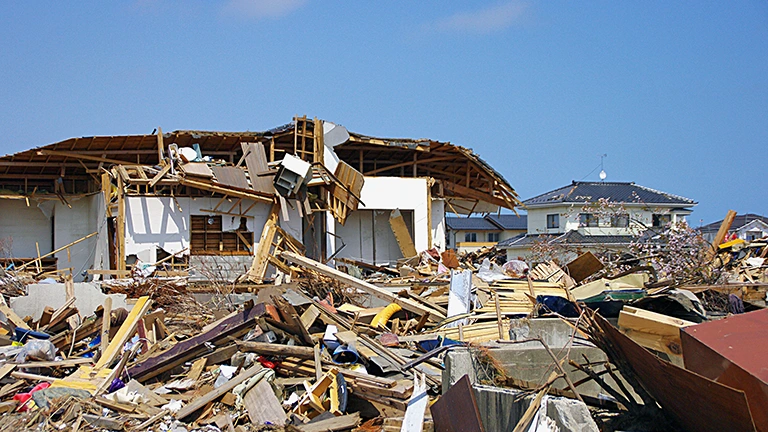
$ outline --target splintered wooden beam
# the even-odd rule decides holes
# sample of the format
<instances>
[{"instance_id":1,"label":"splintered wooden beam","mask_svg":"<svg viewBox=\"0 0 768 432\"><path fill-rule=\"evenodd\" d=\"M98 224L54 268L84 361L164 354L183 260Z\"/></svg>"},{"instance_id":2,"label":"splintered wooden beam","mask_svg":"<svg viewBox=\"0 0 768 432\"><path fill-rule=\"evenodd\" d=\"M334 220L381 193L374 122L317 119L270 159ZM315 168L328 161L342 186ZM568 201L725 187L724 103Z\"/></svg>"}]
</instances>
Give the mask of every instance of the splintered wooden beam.
<instances>
[{"instance_id":1,"label":"splintered wooden beam","mask_svg":"<svg viewBox=\"0 0 768 432\"><path fill-rule=\"evenodd\" d=\"M389 220L391 228L402 253L404 258L409 258L419 255L415 247L404 220L398 208L391 212Z\"/></svg>"},{"instance_id":2,"label":"splintered wooden beam","mask_svg":"<svg viewBox=\"0 0 768 432\"><path fill-rule=\"evenodd\" d=\"M151 306L152 301L146 296L138 298L131 311L108 346L103 352L99 360L96 364L94 369L100 369L108 367L118 356L126 342L132 337L136 330L143 315L148 311ZM109 319L107 316L102 319Z\"/></svg>"},{"instance_id":3,"label":"splintered wooden beam","mask_svg":"<svg viewBox=\"0 0 768 432\"><path fill-rule=\"evenodd\" d=\"M727 235L733 222L733 221L737 214L734 210L729 210L720 227L714 239L712 244L712 248L707 252L707 257L711 260L717 253L719 245L721 244Z\"/></svg>"},{"instance_id":4,"label":"splintered wooden beam","mask_svg":"<svg viewBox=\"0 0 768 432\"><path fill-rule=\"evenodd\" d=\"M302 266L308 269L313 270L377 297L390 302L399 304L404 309L418 315L429 314L430 318L436 321L440 321L446 318L444 314L406 298L402 298L384 289L354 277L309 258L290 252L282 252L280 256L289 261Z\"/></svg>"},{"instance_id":5,"label":"splintered wooden beam","mask_svg":"<svg viewBox=\"0 0 768 432\"><path fill-rule=\"evenodd\" d=\"M181 408L176 415L176 419L182 419L192 414L196 411L202 408L209 403L216 400L233 389L238 385L248 379L254 376L263 369L259 363L245 370L219 387L199 397L195 398L192 402Z\"/></svg>"}]
</instances>

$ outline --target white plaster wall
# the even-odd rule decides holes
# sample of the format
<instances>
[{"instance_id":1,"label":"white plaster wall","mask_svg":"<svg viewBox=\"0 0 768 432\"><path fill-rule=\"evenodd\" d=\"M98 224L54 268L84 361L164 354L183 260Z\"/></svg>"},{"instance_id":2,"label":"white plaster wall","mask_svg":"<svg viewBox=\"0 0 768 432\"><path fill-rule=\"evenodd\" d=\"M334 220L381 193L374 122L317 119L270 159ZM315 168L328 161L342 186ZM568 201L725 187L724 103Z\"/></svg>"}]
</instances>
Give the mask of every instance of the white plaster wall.
<instances>
[{"instance_id":1,"label":"white plaster wall","mask_svg":"<svg viewBox=\"0 0 768 432\"><path fill-rule=\"evenodd\" d=\"M174 199L170 197L126 197L126 256L135 254L142 260L151 263L157 261L156 246L170 253L176 253L188 247L190 239L189 215L214 215L209 212L204 212L200 209L214 209L220 198L198 198L178 197ZM269 213L272 204L258 203L248 212L247 225L249 231L253 231L258 240ZM222 229L227 231L236 229L239 225L239 217L235 216L222 215ZM232 204L224 203L219 207L227 211ZM242 205L243 210L252 203L244 199Z\"/></svg>"},{"instance_id":2,"label":"white plaster wall","mask_svg":"<svg viewBox=\"0 0 768 432\"><path fill-rule=\"evenodd\" d=\"M432 247L436 248L441 252L447 248L446 241L445 206L445 199L436 198L431 201L432 206L431 211Z\"/></svg>"},{"instance_id":3,"label":"white plaster wall","mask_svg":"<svg viewBox=\"0 0 768 432\"><path fill-rule=\"evenodd\" d=\"M95 207L101 203L101 193L77 199L69 198L70 208L59 201L55 203L54 212L54 242L53 249L57 249L82 238L98 230L98 219L94 213ZM59 269L71 268L76 282L84 280L83 272L92 267L94 257L97 247L98 236L94 236L70 247L70 253L64 250L56 254Z\"/></svg>"},{"instance_id":4,"label":"white plaster wall","mask_svg":"<svg viewBox=\"0 0 768 432\"><path fill-rule=\"evenodd\" d=\"M381 264L394 263L402 254L389 224L389 217L393 209L408 210L413 211L413 228L414 244L417 251L429 249L429 232L430 228L428 210L428 184L426 178L366 177L361 192L361 199L364 205L360 205L358 211L351 212L343 226L329 216L328 233L332 232L343 239L344 247L337 256ZM433 224L433 241L444 243L444 216L438 225ZM341 246L340 240L328 235L329 254ZM444 214L441 210L442 202L432 207L433 213ZM439 233L439 237L434 236L435 231ZM438 217L433 214L433 222Z\"/></svg>"},{"instance_id":5,"label":"white plaster wall","mask_svg":"<svg viewBox=\"0 0 768 432\"><path fill-rule=\"evenodd\" d=\"M361 199L364 204L359 209L380 210L409 209L414 211L414 244L417 251L429 250L428 237L429 224L428 219L428 184L426 178L372 177L365 177L363 187L361 191Z\"/></svg>"},{"instance_id":6,"label":"white plaster wall","mask_svg":"<svg viewBox=\"0 0 768 432\"><path fill-rule=\"evenodd\" d=\"M35 201L31 200L29 208L24 200L1 199L0 204L0 239L11 244L10 253L12 257L21 258L37 257L35 242L39 244L41 255L52 251L52 220L42 212Z\"/></svg>"},{"instance_id":7,"label":"white plaster wall","mask_svg":"<svg viewBox=\"0 0 768 432\"><path fill-rule=\"evenodd\" d=\"M627 205L625 209L630 219L630 226L626 228L614 227L609 227L610 221L606 219L599 219L599 227L579 227L579 215L582 211L582 205L575 205L569 206L562 206L528 209L528 234L553 234L562 233L573 230L578 230L587 235L627 235L636 234L652 226L652 217L654 213L664 214L669 212L669 209L658 208L650 209L643 207L631 206ZM556 229L546 229L546 218L548 214L560 214L560 226ZM684 220L684 216L679 216L673 213L672 220Z\"/></svg>"},{"instance_id":8,"label":"white plaster wall","mask_svg":"<svg viewBox=\"0 0 768 432\"><path fill-rule=\"evenodd\" d=\"M402 254L389 222L391 210L359 210L350 214L344 226L337 223L335 227L336 233L343 241L345 245L336 257L349 258L382 265L391 264L402 258ZM410 225L408 214L404 215L407 225ZM338 239L335 246L340 247L341 243Z\"/></svg>"}]
</instances>

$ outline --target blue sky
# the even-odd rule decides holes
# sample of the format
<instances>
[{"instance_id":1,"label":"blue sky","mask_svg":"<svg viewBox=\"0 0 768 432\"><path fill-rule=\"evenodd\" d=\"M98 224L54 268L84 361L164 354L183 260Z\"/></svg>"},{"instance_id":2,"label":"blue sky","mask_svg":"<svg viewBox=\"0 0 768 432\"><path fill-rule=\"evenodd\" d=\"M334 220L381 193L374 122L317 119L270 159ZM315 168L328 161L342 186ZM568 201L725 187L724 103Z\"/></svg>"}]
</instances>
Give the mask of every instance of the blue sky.
<instances>
[{"instance_id":1,"label":"blue sky","mask_svg":"<svg viewBox=\"0 0 768 432\"><path fill-rule=\"evenodd\" d=\"M327 2L296 0L169 1L140 0L120 2L3 2L0 17L0 115L1 153L10 153L78 136L150 133L153 129L264 130L288 122L295 114L321 117L363 134L445 140L472 148L503 174L524 199L580 179L597 180L601 154L607 154L604 165L610 181L631 181L699 201L690 220L692 226L721 219L728 210L768 214L765 165L768 160L768 2L646 1L642 2L504 1L476 2L445 1Z\"/></svg>"}]
</instances>

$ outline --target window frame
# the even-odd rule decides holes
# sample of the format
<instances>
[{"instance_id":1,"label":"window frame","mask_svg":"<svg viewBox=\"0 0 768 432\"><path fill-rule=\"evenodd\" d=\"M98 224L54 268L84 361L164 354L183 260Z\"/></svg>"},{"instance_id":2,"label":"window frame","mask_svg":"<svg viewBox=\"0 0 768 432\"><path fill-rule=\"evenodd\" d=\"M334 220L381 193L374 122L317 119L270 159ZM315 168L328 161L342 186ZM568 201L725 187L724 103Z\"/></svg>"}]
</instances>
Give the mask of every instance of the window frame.
<instances>
[{"instance_id":1,"label":"window frame","mask_svg":"<svg viewBox=\"0 0 768 432\"><path fill-rule=\"evenodd\" d=\"M594 228L599 227L599 218L593 213L579 213L579 227Z\"/></svg>"},{"instance_id":2,"label":"window frame","mask_svg":"<svg viewBox=\"0 0 768 432\"><path fill-rule=\"evenodd\" d=\"M549 229L556 229L560 228L559 221L559 214L555 213L556 214L547 214L546 217L546 228Z\"/></svg>"}]
</instances>

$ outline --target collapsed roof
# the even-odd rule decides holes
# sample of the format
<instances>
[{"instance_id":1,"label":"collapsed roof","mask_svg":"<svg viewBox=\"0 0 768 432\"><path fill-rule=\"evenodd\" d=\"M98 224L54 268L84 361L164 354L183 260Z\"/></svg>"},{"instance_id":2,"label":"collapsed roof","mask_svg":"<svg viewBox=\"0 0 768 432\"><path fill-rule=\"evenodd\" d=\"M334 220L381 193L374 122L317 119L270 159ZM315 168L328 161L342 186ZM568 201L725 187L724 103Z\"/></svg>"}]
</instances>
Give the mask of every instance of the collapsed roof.
<instances>
[{"instance_id":1,"label":"collapsed roof","mask_svg":"<svg viewBox=\"0 0 768 432\"><path fill-rule=\"evenodd\" d=\"M521 204L516 192L504 178L471 150L450 143L424 139L405 139L377 138L349 132L340 125L304 117L296 117L292 122L264 132L249 132L178 131L143 135L105 136L72 138L59 142L5 156L0 158L0 182L5 197L10 191L25 196L50 193L54 182L64 179L62 191L68 194L95 192L97 188L80 185L76 182L96 181L101 169L114 165L132 165L155 166L159 164L162 149L174 144L180 148L198 146L203 155L232 164L237 164L243 156L242 143L263 143L269 163L279 161L288 153L311 163L325 163L328 156L345 162L367 176L430 177L438 181L440 192L455 213L488 211L496 206L513 210Z\"/></svg>"}]
</instances>

